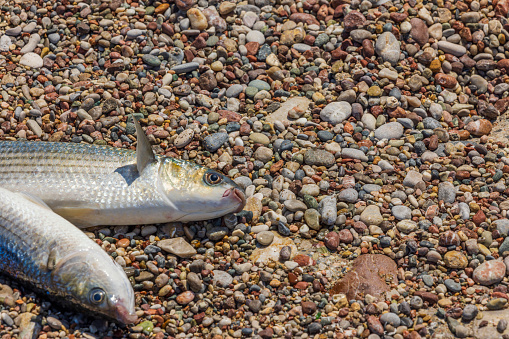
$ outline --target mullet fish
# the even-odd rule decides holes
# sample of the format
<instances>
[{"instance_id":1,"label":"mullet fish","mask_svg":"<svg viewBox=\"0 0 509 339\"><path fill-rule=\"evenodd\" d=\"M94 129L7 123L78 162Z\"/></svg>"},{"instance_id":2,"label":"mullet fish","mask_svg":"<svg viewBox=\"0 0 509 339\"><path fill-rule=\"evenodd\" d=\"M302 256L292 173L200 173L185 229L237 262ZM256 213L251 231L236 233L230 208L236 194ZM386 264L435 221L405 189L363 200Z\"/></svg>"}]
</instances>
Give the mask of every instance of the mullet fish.
<instances>
[{"instance_id":1,"label":"mullet fish","mask_svg":"<svg viewBox=\"0 0 509 339\"><path fill-rule=\"evenodd\" d=\"M61 303L76 305L97 315L103 315L125 324L136 322L134 290L122 268L96 243L67 221L54 213L37 198L0 188L0 271L31 285Z\"/></svg>"},{"instance_id":2,"label":"mullet fish","mask_svg":"<svg viewBox=\"0 0 509 339\"><path fill-rule=\"evenodd\" d=\"M84 228L101 225L123 225L150 224L180 221L185 222L211 219L242 210L245 204L245 195L234 182L220 173L188 161L155 155L139 123L134 118L138 138L136 151L96 145L46 142L22 142L6 141L0 142L0 187L13 191L28 192L44 201L52 210L80 228Z\"/></svg>"}]
</instances>

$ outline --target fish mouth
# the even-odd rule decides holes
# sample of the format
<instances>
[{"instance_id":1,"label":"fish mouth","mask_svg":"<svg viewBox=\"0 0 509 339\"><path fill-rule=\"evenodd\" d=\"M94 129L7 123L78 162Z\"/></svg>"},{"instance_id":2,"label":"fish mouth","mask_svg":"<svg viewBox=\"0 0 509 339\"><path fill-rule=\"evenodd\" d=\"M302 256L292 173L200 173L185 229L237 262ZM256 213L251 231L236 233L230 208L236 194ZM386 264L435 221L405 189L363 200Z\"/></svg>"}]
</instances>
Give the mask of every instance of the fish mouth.
<instances>
[{"instance_id":1,"label":"fish mouth","mask_svg":"<svg viewBox=\"0 0 509 339\"><path fill-rule=\"evenodd\" d=\"M138 320L138 316L134 313L130 313L127 308L124 305L118 304L115 307L115 311L117 320L125 324L130 324L134 323Z\"/></svg>"},{"instance_id":2,"label":"fish mouth","mask_svg":"<svg viewBox=\"0 0 509 339\"><path fill-rule=\"evenodd\" d=\"M237 188L231 188L233 189L226 190L223 195L223 197L227 197L231 196L240 203L240 205L238 209L234 211L234 213L238 213L243 210L244 207L246 202L245 194L240 190Z\"/></svg>"}]
</instances>

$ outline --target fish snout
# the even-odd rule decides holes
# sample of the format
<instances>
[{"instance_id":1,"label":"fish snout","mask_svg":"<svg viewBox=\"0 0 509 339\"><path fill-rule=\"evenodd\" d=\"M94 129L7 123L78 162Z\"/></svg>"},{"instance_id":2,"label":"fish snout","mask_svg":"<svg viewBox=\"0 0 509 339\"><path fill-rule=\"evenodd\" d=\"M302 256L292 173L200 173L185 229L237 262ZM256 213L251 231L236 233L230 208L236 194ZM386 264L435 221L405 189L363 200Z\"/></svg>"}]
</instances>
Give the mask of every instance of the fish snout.
<instances>
[{"instance_id":1,"label":"fish snout","mask_svg":"<svg viewBox=\"0 0 509 339\"><path fill-rule=\"evenodd\" d=\"M124 305L120 304L115 305L116 319L124 324L131 324L135 323L138 319L138 316L134 313L129 312L127 308Z\"/></svg>"},{"instance_id":2,"label":"fish snout","mask_svg":"<svg viewBox=\"0 0 509 339\"><path fill-rule=\"evenodd\" d=\"M243 210L244 207L246 202L245 194L239 189L237 188L232 188L227 190L226 190L223 195L224 199L226 197L231 197L232 199L236 201L240 204L238 209L234 211L234 213L238 213Z\"/></svg>"}]
</instances>

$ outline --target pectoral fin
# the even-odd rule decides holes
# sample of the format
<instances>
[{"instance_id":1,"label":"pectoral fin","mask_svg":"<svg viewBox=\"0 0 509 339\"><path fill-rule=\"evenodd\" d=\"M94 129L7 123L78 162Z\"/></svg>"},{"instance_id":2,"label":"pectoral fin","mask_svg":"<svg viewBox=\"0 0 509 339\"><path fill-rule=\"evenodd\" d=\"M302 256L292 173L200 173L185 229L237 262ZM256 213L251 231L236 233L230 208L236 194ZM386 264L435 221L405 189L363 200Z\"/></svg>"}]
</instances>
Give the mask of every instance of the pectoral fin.
<instances>
[{"instance_id":1,"label":"pectoral fin","mask_svg":"<svg viewBox=\"0 0 509 339\"><path fill-rule=\"evenodd\" d=\"M90 222L91 216L96 216L101 212L97 208L83 207L65 207L61 208L55 208L53 211L77 227L81 229L90 227L97 226L97 225Z\"/></svg>"},{"instance_id":2,"label":"pectoral fin","mask_svg":"<svg viewBox=\"0 0 509 339\"><path fill-rule=\"evenodd\" d=\"M58 254L56 249L54 247L50 252L48 256L47 264L46 265L47 270L51 271L52 270L53 270L56 264L57 260L57 256Z\"/></svg>"},{"instance_id":3,"label":"pectoral fin","mask_svg":"<svg viewBox=\"0 0 509 339\"><path fill-rule=\"evenodd\" d=\"M156 162L156 158L149 141L148 138L142 129L141 126L135 117L133 116L134 123L136 128L137 136L137 146L136 150L137 160L137 170L140 175L146 167L150 164Z\"/></svg>"}]
</instances>

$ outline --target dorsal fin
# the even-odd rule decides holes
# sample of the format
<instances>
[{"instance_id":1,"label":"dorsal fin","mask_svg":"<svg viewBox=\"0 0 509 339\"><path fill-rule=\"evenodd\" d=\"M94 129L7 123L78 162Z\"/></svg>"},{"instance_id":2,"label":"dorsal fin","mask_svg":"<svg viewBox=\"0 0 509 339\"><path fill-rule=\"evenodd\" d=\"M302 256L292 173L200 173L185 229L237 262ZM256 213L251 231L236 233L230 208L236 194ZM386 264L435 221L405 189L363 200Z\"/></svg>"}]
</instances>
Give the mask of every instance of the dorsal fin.
<instances>
[{"instance_id":1,"label":"dorsal fin","mask_svg":"<svg viewBox=\"0 0 509 339\"><path fill-rule=\"evenodd\" d=\"M17 194L37 205L38 205L46 209L51 210L51 208L42 200L38 197L26 192L17 192Z\"/></svg>"},{"instance_id":2,"label":"dorsal fin","mask_svg":"<svg viewBox=\"0 0 509 339\"><path fill-rule=\"evenodd\" d=\"M142 129L141 126L134 115L132 116L136 128L137 136L137 145L136 149L137 161L137 170L140 175L146 167L150 164L156 161L155 155L153 151L149 141L146 135Z\"/></svg>"}]
</instances>

